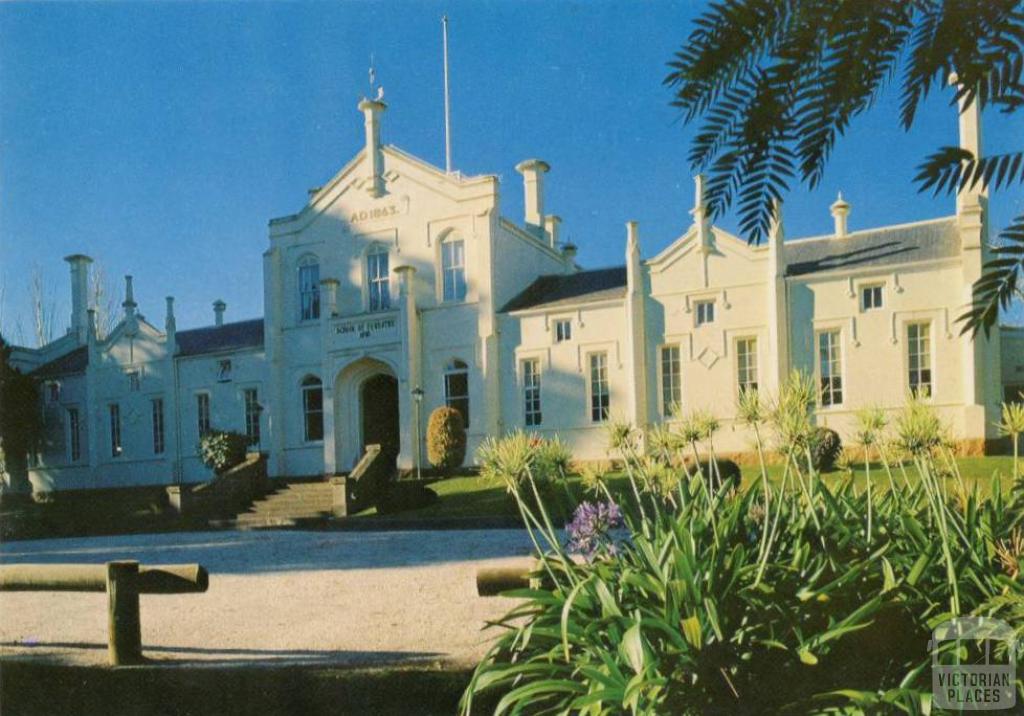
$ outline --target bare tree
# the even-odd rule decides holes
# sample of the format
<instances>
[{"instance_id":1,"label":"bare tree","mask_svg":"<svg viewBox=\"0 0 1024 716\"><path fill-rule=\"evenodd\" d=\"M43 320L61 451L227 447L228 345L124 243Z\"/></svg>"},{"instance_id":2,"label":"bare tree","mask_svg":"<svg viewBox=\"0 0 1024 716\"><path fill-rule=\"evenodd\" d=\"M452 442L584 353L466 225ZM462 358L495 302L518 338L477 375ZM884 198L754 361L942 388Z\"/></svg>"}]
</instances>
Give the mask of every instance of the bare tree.
<instances>
[{"instance_id":1,"label":"bare tree","mask_svg":"<svg viewBox=\"0 0 1024 716\"><path fill-rule=\"evenodd\" d=\"M102 340L108 336L118 322L118 314L116 308L116 301L113 293L110 289L102 265L96 262L92 268L90 283L90 299L91 307L95 310L97 333L97 337Z\"/></svg>"},{"instance_id":2,"label":"bare tree","mask_svg":"<svg viewBox=\"0 0 1024 716\"><path fill-rule=\"evenodd\" d=\"M41 269L35 265L30 278L30 294L34 336L37 347L41 347L53 341L57 334L59 317L56 300L52 286L48 286L44 280Z\"/></svg>"}]
</instances>

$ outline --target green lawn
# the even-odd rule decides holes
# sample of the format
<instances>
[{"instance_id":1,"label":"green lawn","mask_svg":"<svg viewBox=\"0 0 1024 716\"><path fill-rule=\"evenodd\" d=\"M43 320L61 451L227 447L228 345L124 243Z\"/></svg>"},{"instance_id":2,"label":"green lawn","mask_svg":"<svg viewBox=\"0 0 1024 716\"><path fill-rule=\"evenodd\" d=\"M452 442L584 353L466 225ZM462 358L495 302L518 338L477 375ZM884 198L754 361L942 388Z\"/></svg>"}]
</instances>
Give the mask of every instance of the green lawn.
<instances>
[{"instance_id":1,"label":"green lawn","mask_svg":"<svg viewBox=\"0 0 1024 716\"><path fill-rule=\"evenodd\" d=\"M502 485L476 476L455 476L430 484L431 489L438 494L439 500L430 506L398 513L400 517L431 519L516 517L517 511ZM1004 490L1010 486L1012 471L1012 457L1006 456L960 458L958 462L961 473L970 488L976 481L984 494L989 494L994 474L1001 474ZM878 489L888 489L888 478L880 463L871 466L872 485ZM609 477L609 486L613 494L620 494L629 488L624 474ZM744 466L742 470L744 483L749 484L760 474L757 466ZM576 500L584 496L578 477L570 477L569 489ZM839 471L824 474L826 482L833 484L845 478L847 473ZM783 473L780 465L770 465L768 469L769 478L777 482ZM863 465L858 465L854 472L857 479L863 484L864 476ZM360 513L359 517L378 518L375 509ZM900 485L903 481L898 471L894 469L894 477ZM914 470L908 467L908 476L914 480Z\"/></svg>"}]
</instances>

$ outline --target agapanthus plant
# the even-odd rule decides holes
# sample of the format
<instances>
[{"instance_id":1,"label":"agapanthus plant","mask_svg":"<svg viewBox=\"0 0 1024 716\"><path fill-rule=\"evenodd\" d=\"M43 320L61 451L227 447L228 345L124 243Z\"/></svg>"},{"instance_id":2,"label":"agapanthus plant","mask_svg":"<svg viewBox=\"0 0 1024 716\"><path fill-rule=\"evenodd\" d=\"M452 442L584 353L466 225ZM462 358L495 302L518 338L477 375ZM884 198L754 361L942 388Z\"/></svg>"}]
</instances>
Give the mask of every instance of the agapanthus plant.
<instances>
[{"instance_id":1,"label":"agapanthus plant","mask_svg":"<svg viewBox=\"0 0 1024 716\"><path fill-rule=\"evenodd\" d=\"M617 547L611 531L623 525L622 512L615 502L609 500L605 502L596 502L584 501L576 508L571 521L566 527L568 538L567 548L571 553L582 554L589 562L598 558L617 555Z\"/></svg>"}]
</instances>

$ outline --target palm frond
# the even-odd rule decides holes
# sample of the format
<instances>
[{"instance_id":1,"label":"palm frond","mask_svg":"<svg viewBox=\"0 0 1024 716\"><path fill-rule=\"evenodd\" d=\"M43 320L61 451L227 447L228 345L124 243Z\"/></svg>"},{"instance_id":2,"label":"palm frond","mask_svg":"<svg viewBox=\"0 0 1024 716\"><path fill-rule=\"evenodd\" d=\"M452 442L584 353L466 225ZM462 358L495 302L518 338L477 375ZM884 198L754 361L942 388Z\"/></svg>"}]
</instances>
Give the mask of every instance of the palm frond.
<instances>
[{"instance_id":1,"label":"palm frond","mask_svg":"<svg viewBox=\"0 0 1024 716\"><path fill-rule=\"evenodd\" d=\"M983 277L974 285L974 299L970 308L957 319L964 324L961 333L976 336L979 329L983 329L988 337L992 327L996 324L1000 311L1008 309L1016 293L1021 272L1024 267L1024 215L1019 215L999 235L1000 244L992 249L992 258L983 265Z\"/></svg>"},{"instance_id":2,"label":"palm frond","mask_svg":"<svg viewBox=\"0 0 1024 716\"><path fill-rule=\"evenodd\" d=\"M944 146L932 154L918 167L919 171L914 180L920 184L921 192L933 187L933 194L948 193L957 193L967 189L972 189L980 183L983 189L999 189L1005 186L1024 181L1024 152L1013 152L977 158L969 151L958 147Z\"/></svg>"}]
</instances>

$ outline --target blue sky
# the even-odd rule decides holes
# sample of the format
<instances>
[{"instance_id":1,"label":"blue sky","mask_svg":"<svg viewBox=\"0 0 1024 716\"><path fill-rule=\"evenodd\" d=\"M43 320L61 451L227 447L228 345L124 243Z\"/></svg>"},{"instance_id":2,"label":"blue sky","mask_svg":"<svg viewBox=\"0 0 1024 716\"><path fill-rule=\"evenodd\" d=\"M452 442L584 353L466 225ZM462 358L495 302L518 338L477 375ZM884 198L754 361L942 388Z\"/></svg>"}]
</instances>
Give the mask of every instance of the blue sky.
<instances>
[{"instance_id":1,"label":"blue sky","mask_svg":"<svg viewBox=\"0 0 1024 716\"><path fill-rule=\"evenodd\" d=\"M580 245L580 262L592 267L622 263L626 220L639 220L644 254L651 257L687 228L694 189L685 155L693 128L683 126L661 82L673 52L684 42L703 3L346 2L342 3L0 4L0 273L5 331L29 331L28 280L38 265L64 317L69 305L66 253L85 252L95 257L119 294L125 273L133 273L140 310L161 326L164 295L176 295L179 328L211 323L213 299L227 300L229 320L262 316L262 253L267 245L267 220L302 208L307 188L324 183L361 147L363 128L355 103L366 90L371 53L389 104L383 139L433 163L444 165L440 15L450 14L454 159L459 171L500 175L504 215L521 218L521 183L513 165L534 155L550 162L546 207L564 218L563 235ZM935 147L956 142L956 117L943 94L930 99L911 133L898 129L895 92L890 91L871 112L856 120L839 146L820 189L794 188L784 205L788 237L830 232L829 206L840 188L852 206L851 230L952 214L953 198L918 194L912 182L917 164ZM999 151L1024 135L1024 112L1012 119L988 112L984 118L986 150ZM1018 190L998 194L992 200L992 227L999 228L1024 209L1024 198ZM718 223L735 231L735 216Z\"/></svg>"}]
</instances>

